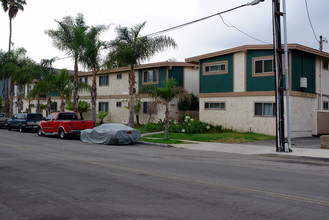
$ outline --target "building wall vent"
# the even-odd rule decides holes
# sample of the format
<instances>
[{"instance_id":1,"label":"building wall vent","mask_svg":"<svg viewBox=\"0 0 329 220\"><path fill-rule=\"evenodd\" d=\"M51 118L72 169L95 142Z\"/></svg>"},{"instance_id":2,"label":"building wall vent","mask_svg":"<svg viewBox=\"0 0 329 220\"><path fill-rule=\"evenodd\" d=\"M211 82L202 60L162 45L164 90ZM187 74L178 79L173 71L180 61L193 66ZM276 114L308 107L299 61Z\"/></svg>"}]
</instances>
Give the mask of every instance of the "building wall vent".
<instances>
[{"instance_id":1,"label":"building wall vent","mask_svg":"<svg viewBox=\"0 0 329 220\"><path fill-rule=\"evenodd\" d=\"M301 77L300 80L300 88L307 88L307 78L305 77Z\"/></svg>"}]
</instances>

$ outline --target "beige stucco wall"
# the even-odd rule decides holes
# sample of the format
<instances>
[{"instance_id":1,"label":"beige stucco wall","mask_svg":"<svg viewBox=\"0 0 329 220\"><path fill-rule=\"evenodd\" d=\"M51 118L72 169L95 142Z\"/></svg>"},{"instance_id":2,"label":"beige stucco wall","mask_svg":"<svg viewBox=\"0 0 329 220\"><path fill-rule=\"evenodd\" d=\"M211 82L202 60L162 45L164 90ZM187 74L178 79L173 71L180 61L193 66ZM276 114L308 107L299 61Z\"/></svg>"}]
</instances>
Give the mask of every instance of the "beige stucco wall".
<instances>
[{"instance_id":1,"label":"beige stucco wall","mask_svg":"<svg viewBox=\"0 0 329 220\"><path fill-rule=\"evenodd\" d=\"M184 67L184 88L190 93L194 93L192 94L198 95L199 93L199 69L197 68L188 67Z\"/></svg>"},{"instance_id":2,"label":"beige stucco wall","mask_svg":"<svg viewBox=\"0 0 329 220\"><path fill-rule=\"evenodd\" d=\"M244 92L245 90L245 66L246 54L243 52L239 52L241 53L235 53L233 56L233 60L234 66L233 70L234 82L234 92Z\"/></svg>"},{"instance_id":3,"label":"beige stucco wall","mask_svg":"<svg viewBox=\"0 0 329 220\"><path fill-rule=\"evenodd\" d=\"M231 97L209 98L200 98L200 120L207 122L214 125L221 125L225 128L232 129L237 131L250 132L260 133L272 135L275 135L275 117L268 117L254 116L254 102L275 102L274 97L262 96L264 97ZM226 102L226 110L204 110L204 102Z\"/></svg>"}]
</instances>

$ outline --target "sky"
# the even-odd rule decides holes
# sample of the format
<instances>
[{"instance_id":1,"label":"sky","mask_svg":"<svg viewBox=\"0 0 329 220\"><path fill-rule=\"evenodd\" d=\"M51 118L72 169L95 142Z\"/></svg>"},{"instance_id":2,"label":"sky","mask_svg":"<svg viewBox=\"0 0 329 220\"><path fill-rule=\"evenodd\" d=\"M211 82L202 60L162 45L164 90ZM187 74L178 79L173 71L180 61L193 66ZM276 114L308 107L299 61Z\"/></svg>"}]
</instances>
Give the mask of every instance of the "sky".
<instances>
[{"instance_id":1,"label":"sky","mask_svg":"<svg viewBox=\"0 0 329 220\"><path fill-rule=\"evenodd\" d=\"M24 11L20 11L13 21L13 36L14 48L23 47L27 50L27 55L38 63L42 59L49 59L54 57L63 58L68 57L65 53L60 51L52 45L52 39L44 33L50 29L56 30L58 26L55 20L61 21L64 16L76 17L77 13L83 13L87 25L109 25L108 31L102 34L101 39L107 42L116 38L115 28L120 25L130 27L143 22L147 22L142 34L146 35L188 22L233 8L249 2L252 0L168 0L164 1L146 0L52 0L26 0ZM176 49L167 49L151 58L147 63L158 62L169 60L183 61L187 58L243 45L273 43L272 18L272 0L266 0L257 5L244 7L222 14L223 20L218 16L169 32L164 34L175 39L178 46ZM287 5L287 27L288 43L298 43L312 48L319 49L319 35L329 40L329 15L327 11L329 7L329 0L307 0L308 10L315 34L312 31L307 13L305 0L288 0ZM0 49L8 51L9 23L8 14L0 10ZM58 60L52 65L56 68L62 68L73 69L74 64L72 58ZM329 44L323 43L323 50L329 53ZM87 71L81 67L81 71Z\"/></svg>"}]
</instances>

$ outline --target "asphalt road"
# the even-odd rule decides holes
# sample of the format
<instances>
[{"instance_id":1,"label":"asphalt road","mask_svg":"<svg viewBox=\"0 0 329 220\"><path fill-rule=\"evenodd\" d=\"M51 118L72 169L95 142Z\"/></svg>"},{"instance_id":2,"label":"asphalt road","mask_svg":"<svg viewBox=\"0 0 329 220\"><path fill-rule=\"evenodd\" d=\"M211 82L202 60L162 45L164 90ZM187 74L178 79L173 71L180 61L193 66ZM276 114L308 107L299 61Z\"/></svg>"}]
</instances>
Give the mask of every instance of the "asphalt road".
<instances>
[{"instance_id":1,"label":"asphalt road","mask_svg":"<svg viewBox=\"0 0 329 220\"><path fill-rule=\"evenodd\" d=\"M270 157L195 151L144 145L112 146L94 145L81 142L77 139L62 140L52 137L39 137L34 133L22 133L0 129L0 219L168 219L329 219L329 164L324 162L274 158Z\"/></svg>"}]
</instances>

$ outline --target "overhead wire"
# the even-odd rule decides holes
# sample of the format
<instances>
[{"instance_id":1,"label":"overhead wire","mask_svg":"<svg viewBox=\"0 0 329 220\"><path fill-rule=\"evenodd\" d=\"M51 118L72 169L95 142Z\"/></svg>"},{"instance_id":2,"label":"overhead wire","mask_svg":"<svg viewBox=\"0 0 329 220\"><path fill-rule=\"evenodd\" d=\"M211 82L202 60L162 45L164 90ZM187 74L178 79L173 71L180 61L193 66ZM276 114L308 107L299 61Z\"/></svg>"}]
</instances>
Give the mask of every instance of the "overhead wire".
<instances>
[{"instance_id":1,"label":"overhead wire","mask_svg":"<svg viewBox=\"0 0 329 220\"><path fill-rule=\"evenodd\" d=\"M219 13L219 16L221 19L224 25L226 25L228 27L233 28L237 30L243 34L257 41L267 44L271 44L271 43L263 41L252 36L241 30L235 26L234 25L230 25L226 23L221 15Z\"/></svg>"},{"instance_id":2,"label":"overhead wire","mask_svg":"<svg viewBox=\"0 0 329 220\"><path fill-rule=\"evenodd\" d=\"M311 28L313 32L315 38L318 43L320 40L318 40L317 36L314 30L310 16L308 7L307 0L305 0L305 4L308 17Z\"/></svg>"}]
</instances>

